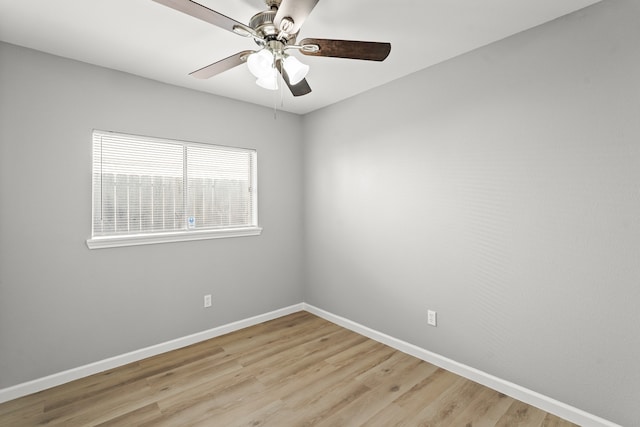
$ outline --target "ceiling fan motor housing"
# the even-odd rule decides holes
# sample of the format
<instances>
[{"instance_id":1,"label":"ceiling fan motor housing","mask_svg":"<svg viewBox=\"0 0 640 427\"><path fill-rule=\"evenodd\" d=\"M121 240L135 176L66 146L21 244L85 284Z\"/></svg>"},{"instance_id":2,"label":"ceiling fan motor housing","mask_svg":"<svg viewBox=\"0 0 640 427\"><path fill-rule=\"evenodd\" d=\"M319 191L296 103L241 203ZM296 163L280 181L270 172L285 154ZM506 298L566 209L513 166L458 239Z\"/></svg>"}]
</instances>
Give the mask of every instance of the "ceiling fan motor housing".
<instances>
[{"instance_id":1,"label":"ceiling fan motor housing","mask_svg":"<svg viewBox=\"0 0 640 427\"><path fill-rule=\"evenodd\" d=\"M277 9L263 11L258 13L251 18L248 25L253 29L263 38L268 41L277 40L283 41L285 45L294 44L296 40L296 34L283 33L275 26L274 21L277 11ZM260 44L257 40L258 44Z\"/></svg>"}]
</instances>

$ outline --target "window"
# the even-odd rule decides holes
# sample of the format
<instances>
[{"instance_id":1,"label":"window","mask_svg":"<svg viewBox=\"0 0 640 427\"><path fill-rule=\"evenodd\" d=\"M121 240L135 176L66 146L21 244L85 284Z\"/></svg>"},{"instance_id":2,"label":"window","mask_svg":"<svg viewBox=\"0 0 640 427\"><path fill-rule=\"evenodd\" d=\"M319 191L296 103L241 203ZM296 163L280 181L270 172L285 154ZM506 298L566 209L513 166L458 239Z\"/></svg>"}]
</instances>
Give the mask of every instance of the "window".
<instances>
[{"instance_id":1,"label":"window","mask_svg":"<svg viewBox=\"0 0 640 427\"><path fill-rule=\"evenodd\" d=\"M98 131L93 131L93 196L92 237L86 242L90 248L96 248L227 237L258 235L261 231L257 224L256 150L252 150Z\"/></svg>"}]
</instances>

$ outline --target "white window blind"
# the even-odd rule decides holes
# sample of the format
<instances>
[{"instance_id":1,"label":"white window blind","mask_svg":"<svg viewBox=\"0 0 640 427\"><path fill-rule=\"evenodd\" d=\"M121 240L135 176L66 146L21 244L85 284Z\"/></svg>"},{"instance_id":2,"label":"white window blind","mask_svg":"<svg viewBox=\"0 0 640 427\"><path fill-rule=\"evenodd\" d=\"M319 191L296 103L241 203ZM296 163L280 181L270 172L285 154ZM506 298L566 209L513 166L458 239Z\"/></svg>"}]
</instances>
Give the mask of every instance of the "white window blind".
<instances>
[{"instance_id":1,"label":"white window blind","mask_svg":"<svg viewBox=\"0 0 640 427\"><path fill-rule=\"evenodd\" d=\"M204 227L231 227L244 226L250 223L252 214L252 200L249 196L252 190L250 181L252 157L243 151L236 151L211 147L189 146L187 150L187 163L188 176L187 187L188 215L193 219L189 226Z\"/></svg>"},{"instance_id":2,"label":"white window blind","mask_svg":"<svg viewBox=\"0 0 640 427\"><path fill-rule=\"evenodd\" d=\"M100 131L93 131L93 208L92 237L88 242L89 247L105 247L182 240L259 234L260 230L257 225L256 154L253 150L129 135Z\"/></svg>"}]
</instances>

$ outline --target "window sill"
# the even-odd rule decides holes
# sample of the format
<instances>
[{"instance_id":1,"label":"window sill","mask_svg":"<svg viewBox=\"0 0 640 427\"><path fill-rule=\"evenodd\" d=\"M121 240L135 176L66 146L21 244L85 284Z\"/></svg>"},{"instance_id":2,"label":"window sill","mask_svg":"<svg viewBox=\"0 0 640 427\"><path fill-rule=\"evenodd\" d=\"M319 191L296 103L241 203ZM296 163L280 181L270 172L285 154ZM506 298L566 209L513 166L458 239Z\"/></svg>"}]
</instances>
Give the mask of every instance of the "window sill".
<instances>
[{"instance_id":1,"label":"window sill","mask_svg":"<svg viewBox=\"0 0 640 427\"><path fill-rule=\"evenodd\" d=\"M86 242L89 249L97 249L130 246L165 243L224 238L252 236L261 235L262 227L247 227L242 228L215 230L208 230L181 232L119 236L98 237L89 239Z\"/></svg>"}]
</instances>

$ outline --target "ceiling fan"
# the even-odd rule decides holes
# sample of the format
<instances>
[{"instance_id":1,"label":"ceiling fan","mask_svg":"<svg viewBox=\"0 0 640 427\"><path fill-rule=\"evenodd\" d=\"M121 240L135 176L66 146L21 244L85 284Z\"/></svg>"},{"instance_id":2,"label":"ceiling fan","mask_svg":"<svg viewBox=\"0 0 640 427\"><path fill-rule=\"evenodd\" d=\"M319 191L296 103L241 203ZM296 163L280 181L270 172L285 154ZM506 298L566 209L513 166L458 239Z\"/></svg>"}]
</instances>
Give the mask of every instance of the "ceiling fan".
<instances>
[{"instance_id":1,"label":"ceiling fan","mask_svg":"<svg viewBox=\"0 0 640 427\"><path fill-rule=\"evenodd\" d=\"M257 78L256 82L259 86L273 90L277 89L278 74L280 74L294 96L301 96L310 93L311 89L305 78L310 66L301 63L295 56L290 55L288 51L297 50L306 55L377 61L384 61L390 53L391 44L378 42L308 38L296 43L300 28L319 0L265 0L268 9L255 14L246 25L191 0L152 0L154 1L242 36L253 38L259 49L242 51L190 73L194 77L204 79L212 77L246 62L251 73Z\"/></svg>"}]
</instances>

